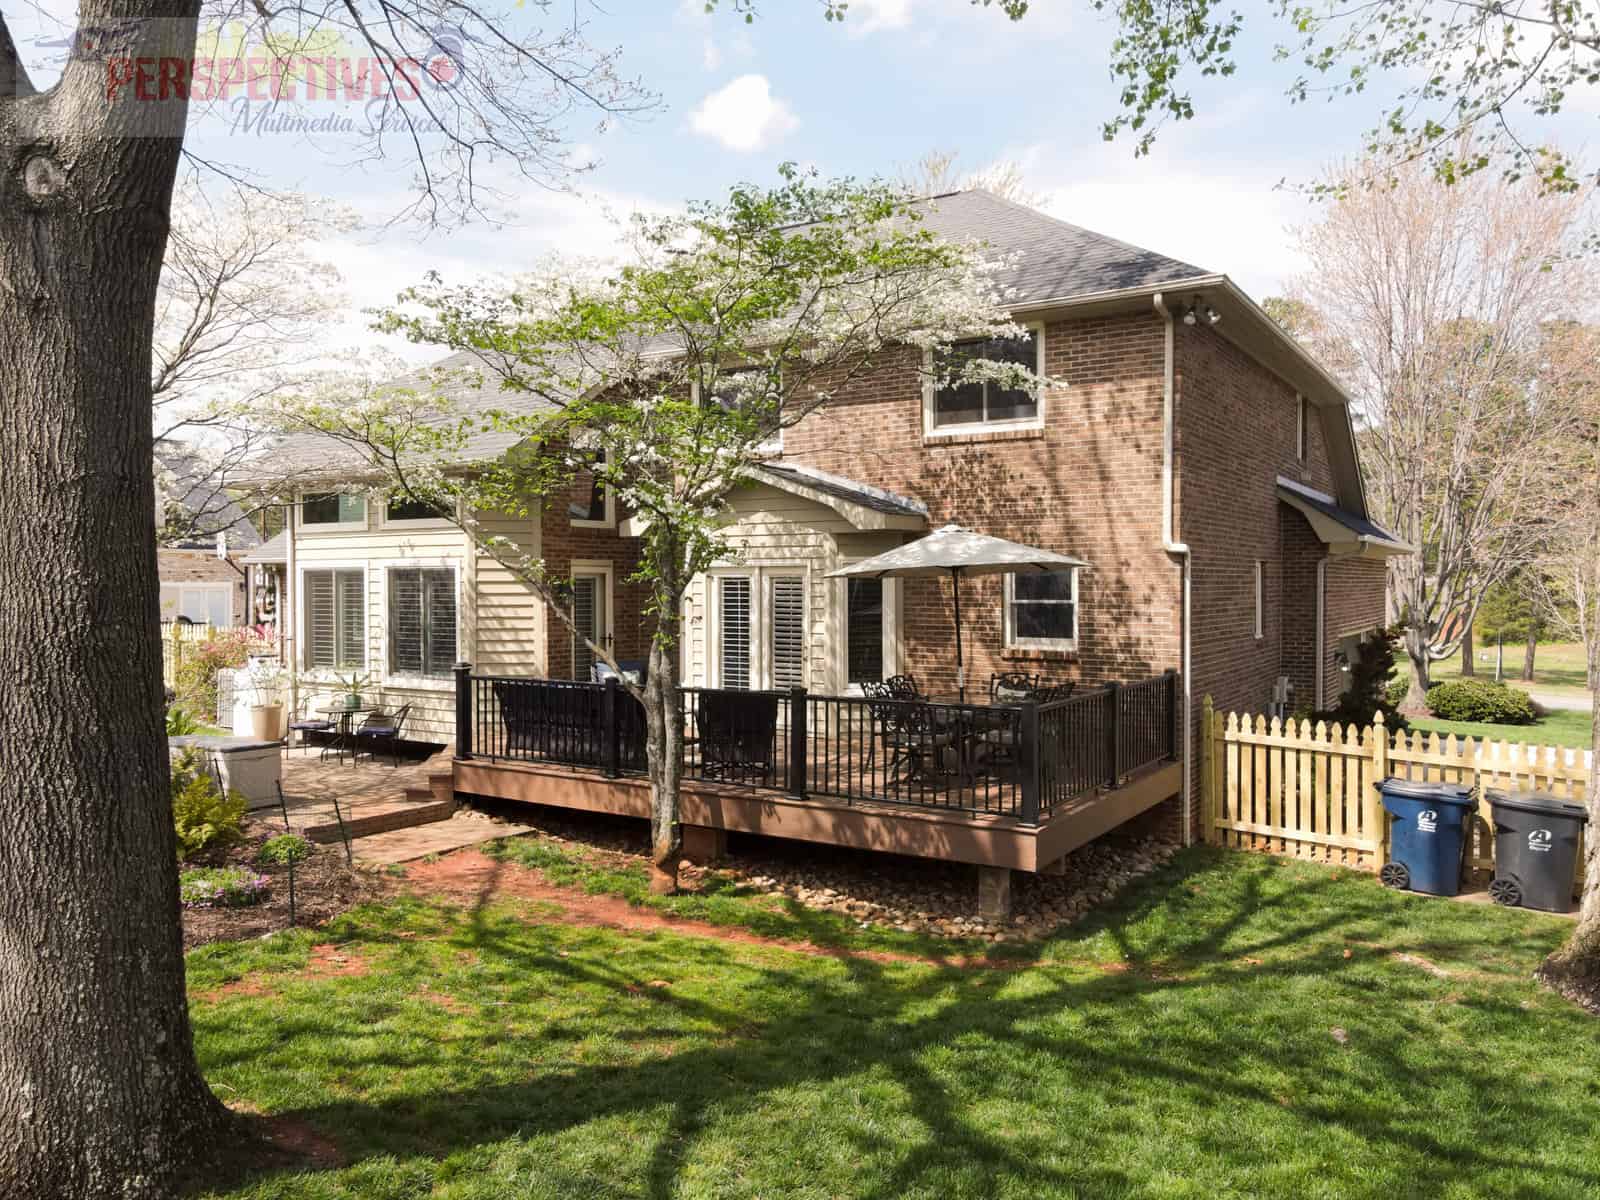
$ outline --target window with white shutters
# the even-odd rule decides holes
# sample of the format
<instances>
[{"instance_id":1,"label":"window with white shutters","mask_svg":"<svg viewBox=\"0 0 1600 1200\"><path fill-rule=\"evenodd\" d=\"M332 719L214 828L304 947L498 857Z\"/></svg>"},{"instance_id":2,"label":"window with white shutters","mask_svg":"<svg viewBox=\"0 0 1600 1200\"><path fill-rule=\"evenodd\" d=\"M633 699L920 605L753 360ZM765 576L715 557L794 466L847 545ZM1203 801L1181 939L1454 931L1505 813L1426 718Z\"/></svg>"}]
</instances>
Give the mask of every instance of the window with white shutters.
<instances>
[{"instance_id":1,"label":"window with white shutters","mask_svg":"<svg viewBox=\"0 0 1600 1200\"><path fill-rule=\"evenodd\" d=\"M605 577L597 575L576 575L573 581L573 616L578 632L574 634L573 679L586 682L592 679L595 655L584 643L585 639L596 644L604 644L606 624L605 611Z\"/></svg>"},{"instance_id":2,"label":"window with white shutters","mask_svg":"<svg viewBox=\"0 0 1600 1200\"><path fill-rule=\"evenodd\" d=\"M771 578L769 623L771 654L771 686L780 690L805 685L804 578L799 576L779 576Z\"/></svg>"},{"instance_id":3,"label":"window with white shutters","mask_svg":"<svg viewBox=\"0 0 1600 1200\"><path fill-rule=\"evenodd\" d=\"M720 687L732 689L749 689L751 685L751 580L746 577L727 576L719 579Z\"/></svg>"},{"instance_id":4,"label":"window with white shutters","mask_svg":"<svg viewBox=\"0 0 1600 1200\"><path fill-rule=\"evenodd\" d=\"M366 660L365 604L365 573L362 569L305 571L303 575L305 613L304 624L304 663L308 669L354 669L364 667Z\"/></svg>"},{"instance_id":5,"label":"window with white shutters","mask_svg":"<svg viewBox=\"0 0 1600 1200\"><path fill-rule=\"evenodd\" d=\"M394 569L389 572L389 663L391 674L448 677L457 656L455 571L448 569Z\"/></svg>"}]
</instances>

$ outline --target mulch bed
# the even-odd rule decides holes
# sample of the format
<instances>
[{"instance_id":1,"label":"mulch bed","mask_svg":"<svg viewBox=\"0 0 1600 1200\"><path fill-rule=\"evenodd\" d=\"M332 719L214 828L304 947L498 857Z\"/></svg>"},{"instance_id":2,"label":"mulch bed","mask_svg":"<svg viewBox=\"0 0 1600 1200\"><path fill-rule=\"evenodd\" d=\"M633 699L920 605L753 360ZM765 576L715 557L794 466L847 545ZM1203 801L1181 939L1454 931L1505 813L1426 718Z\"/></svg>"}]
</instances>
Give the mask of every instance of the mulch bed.
<instances>
[{"instance_id":1,"label":"mulch bed","mask_svg":"<svg viewBox=\"0 0 1600 1200\"><path fill-rule=\"evenodd\" d=\"M261 903L243 907L198 907L182 909L185 949L212 942L258 937L290 927L288 867L257 863L256 858L264 841L283 832L282 823L276 820L246 819L243 840L225 850L204 854L187 866L243 866L269 879L270 891ZM312 845L309 856L294 866L296 926L317 927L340 913L382 892L382 880L347 866L343 844Z\"/></svg>"}]
</instances>

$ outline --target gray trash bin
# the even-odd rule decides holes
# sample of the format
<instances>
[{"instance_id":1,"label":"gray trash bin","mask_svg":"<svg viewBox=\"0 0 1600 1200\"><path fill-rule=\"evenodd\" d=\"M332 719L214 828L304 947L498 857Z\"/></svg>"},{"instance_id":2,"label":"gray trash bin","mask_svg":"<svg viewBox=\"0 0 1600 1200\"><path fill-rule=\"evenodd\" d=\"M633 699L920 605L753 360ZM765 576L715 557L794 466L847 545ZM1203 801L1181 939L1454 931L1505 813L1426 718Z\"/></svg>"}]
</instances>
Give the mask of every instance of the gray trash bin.
<instances>
[{"instance_id":1,"label":"gray trash bin","mask_svg":"<svg viewBox=\"0 0 1600 1200\"><path fill-rule=\"evenodd\" d=\"M1589 815L1583 806L1542 793L1485 790L1491 805L1495 830L1495 871L1489 894L1497 903L1561 913L1570 912L1579 839Z\"/></svg>"}]
</instances>

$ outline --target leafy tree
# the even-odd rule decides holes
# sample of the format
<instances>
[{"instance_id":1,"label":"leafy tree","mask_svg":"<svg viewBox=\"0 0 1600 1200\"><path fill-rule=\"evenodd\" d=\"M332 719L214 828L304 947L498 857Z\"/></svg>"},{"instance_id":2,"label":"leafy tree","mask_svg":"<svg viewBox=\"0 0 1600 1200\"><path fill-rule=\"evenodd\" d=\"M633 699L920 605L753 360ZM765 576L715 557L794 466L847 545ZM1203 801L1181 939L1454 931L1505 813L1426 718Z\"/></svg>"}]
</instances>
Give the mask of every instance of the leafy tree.
<instances>
[{"instance_id":1,"label":"leafy tree","mask_svg":"<svg viewBox=\"0 0 1600 1200\"><path fill-rule=\"evenodd\" d=\"M1476 628L1477 634L1484 644L1522 643L1525 649L1521 678L1526 681L1532 681L1537 643L1543 629L1543 617L1535 584L1529 572L1520 572L1490 587L1479 607Z\"/></svg>"},{"instance_id":2,"label":"leafy tree","mask_svg":"<svg viewBox=\"0 0 1600 1200\"><path fill-rule=\"evenodd\" d=\"M1578 93L1600 81L1600 9L1584 0L1544 4L1458 4L1440 0L1334 0L1316 7L1278 0L1256 19L1272 23L1278 40L1272 57L1297 64L1298 73L1287 89L1290 102L1351 100L1375 92L1383 93L1377 122L1365 135L1365 158L1318 189L1336 193L1353 181L1382 182L1408 164L1421 163L1436 180L1453 183L1496 163L1508 180L1531 176L1542 190L1572 192L1594 176L1578 167L1543 133ZM1126 133L1137 135L1136 153L1146 154L1163 125L1195 116L1192 79L1231 77L1238 68L1247 18L1222 0L1092 0L1095 9L1111 13L1119 29L1112 48L1112 75L1121 82L1121 111L1103 126L1107 139Z\"/></svg>"},{"instance_id":3,"label":"leafy tree","mask_svg":"<svg viewBox=\"0 0 1600 1200\"><path fill-rule=\"evenodd\" d=\"M1311 267L1277 306L1278 320L1298 323L1300 335L1325 358L1355 399L1368 497L1377 519L1416 550L1389 561L1389 584L1412 668L1405 708L1423 709L1432 663L1451 655L1488 587L1530 561L1545 532L1534 519L1550 477L1545 440L1564 418L1556 394L1538 383L1548 327L1583 294L1591 268L1570 255L1580 238L1581 204L1570 196L1534 203L1538 186L1477 175L1452 188L1438 188L1419 164L1401 170L1393 186L1354 191L1331 202L1320 220L1295 232Z\"/></svg>"},{"instance_id":4,"label":"leafy tree","mask_svg":"<svg viewBox=\"0 0 1600 1200\"><path fill-rule=\"evenodd\" d=\"M580 474L609 486L643 533L636 581L645 585L651 645L646 683L625 685L645 709L652 802L653 884L662 891L676 888L682 733L678 644L683 595L692 578L732 552L723 534L729 497L775 449L774 441L878 368L921 372L926 354L934 377L1035 387L1041 382L1025 367L978 358L950 362L941 352L959 337L1018 337L975 247L940 240L924 228L909 195L887 184L823 183L787 167L777 187L736 187L723 202L694 204L683 215L635 217L629 261L613 272L585 277L560 264L508 291L431 282L408 293L383 323L416 341L477 355L483 378L543 404L511 403L489 415L468 413L439 393L376 389L356 399L335 390L279 405L273 418L284 427L315 431L354 449L385 486L454 516L479 549L508 568L580 637L566 583L497 530L489 515L530 516L545 497L566 496ZM490 430L517 443L506 456L460 470L472 438ZM608 646L584 641L594 658L617 666Z\"/></svg>"}]
</instances>

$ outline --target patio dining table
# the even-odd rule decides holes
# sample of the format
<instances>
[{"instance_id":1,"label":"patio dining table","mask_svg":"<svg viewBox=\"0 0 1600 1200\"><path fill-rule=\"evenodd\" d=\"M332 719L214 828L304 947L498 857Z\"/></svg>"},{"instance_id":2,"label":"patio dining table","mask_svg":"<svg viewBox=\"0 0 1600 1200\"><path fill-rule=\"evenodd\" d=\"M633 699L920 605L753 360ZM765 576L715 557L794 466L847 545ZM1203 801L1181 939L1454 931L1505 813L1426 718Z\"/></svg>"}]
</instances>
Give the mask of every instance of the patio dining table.
<instances>
[{"instance_id":1,"label":"patio dining table","mask_svg":"<svg viewBox=\"0 0 1600 1200\"><path fill-rule=\"evenodd\" d=\"M358 715L372 713L378 711L376 707L371 705L350 706L345 704L324 707L317 710L323 715L337 722L337 728L329 748L333 749L342 765L344 751L348 748L352 754L352 764L356 756L356 746L351 729L352 719Z\"/></svg>"}]
</instances>

